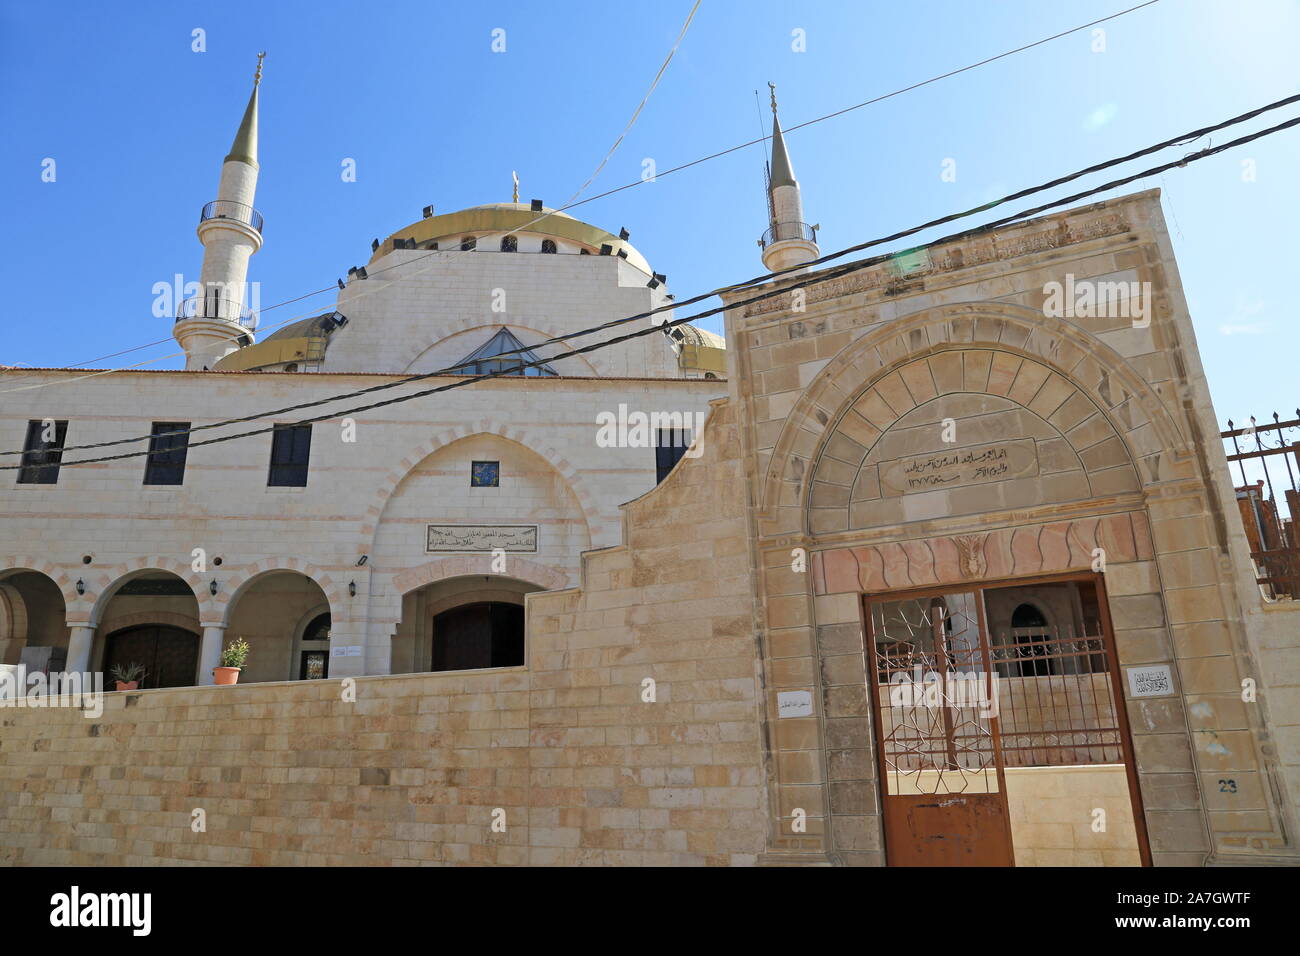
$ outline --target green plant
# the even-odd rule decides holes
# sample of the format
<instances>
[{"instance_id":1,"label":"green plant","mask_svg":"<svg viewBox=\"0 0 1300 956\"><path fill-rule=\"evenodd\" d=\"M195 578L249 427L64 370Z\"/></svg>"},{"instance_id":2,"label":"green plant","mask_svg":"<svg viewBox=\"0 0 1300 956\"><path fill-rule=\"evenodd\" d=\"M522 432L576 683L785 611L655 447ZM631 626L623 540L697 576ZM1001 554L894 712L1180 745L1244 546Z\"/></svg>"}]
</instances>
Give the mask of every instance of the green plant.
<instances>
[{"instance_id":1,"label":"green plant","mask_svg":"<svg viewBox=\"0 0 1300 956\"><path fill-rule=\"evenodd\" d=\"M110 669L110 675L117 681L127 683L140 680L147 675L147 671L143 665L137 662L133 662L124 665L120 663L113 665Z\"/></svg>"},{"instance_id":2,"label":"green plant","mask_svg":"<svg viewBox=\"0 0 1300 956\"><path fill-rule=\"evenodd\" d=\"M221 666L239 668L243 667L249 654L250 648L248 643L242 638L235 638L223 651L221 655Z\"/></svg>"}]
</instances>

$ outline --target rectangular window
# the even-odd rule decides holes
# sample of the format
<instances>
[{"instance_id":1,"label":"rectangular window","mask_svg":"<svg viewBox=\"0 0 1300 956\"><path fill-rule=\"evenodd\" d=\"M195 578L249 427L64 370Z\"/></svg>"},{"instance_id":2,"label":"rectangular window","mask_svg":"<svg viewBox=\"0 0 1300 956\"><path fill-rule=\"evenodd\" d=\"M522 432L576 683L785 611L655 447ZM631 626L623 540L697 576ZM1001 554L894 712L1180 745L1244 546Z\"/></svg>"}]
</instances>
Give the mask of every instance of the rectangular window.
<instances>
[{"instance_id":1,"label":"rectangular window","mask_svg":"<svg viewBox=\"0 0 1300 956\"><path fill-rule=\"evenodd\" d=\"M53 484L57 483L68 422L64 420L57 421L32 419L29 423L16 483L29 484Z\"/></svg>"},{"instance_id":2,"label":"rectangular window","mask_svg":"<svg viewBox=\"0 0 1300 956\"><path fill-rule=\"evenodd\" d=\"M471 461L471 487L499 487L499 461Z\"/></svg>"},{"instance_id":3,"label":"rectangular window","mask_svg":"<svg viewBox=\"0 0 1300 956\"><path fill-rule=\"evenodd\" d=\"M661 483L683 456L690 444L690 431L686 429L670 429L657 429L656 438L656 484Z\"/></svg>"},{"instance_id":4,"label":"rectangular window","mask_svg":"<svg viewBox=\"0 0 1300 956\"><path fill-rule=\"evenodd\" d=\"M271 459L268 482L269 486L305 487L307 483L311 436L311 424L300 425L276 425L273 434Z\"/></svg>"},{"instance_id":5,"label":"rectangular window","mask_svg":"<svg viewBox=\"0 0 1300 956\"><path fill-rule=\"evenodd\" d=\"M145 485L183 485L188 447L190 422L153 422L144 480Z\"/></svg>"}]
</instances>

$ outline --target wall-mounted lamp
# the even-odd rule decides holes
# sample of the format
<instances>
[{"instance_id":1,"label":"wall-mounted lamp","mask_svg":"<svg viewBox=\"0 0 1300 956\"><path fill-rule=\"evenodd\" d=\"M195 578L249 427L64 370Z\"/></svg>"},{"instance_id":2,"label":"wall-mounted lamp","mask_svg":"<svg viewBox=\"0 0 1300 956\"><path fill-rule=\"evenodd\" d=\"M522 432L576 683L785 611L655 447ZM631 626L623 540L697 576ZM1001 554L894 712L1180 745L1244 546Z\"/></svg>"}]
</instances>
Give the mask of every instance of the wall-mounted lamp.
<instances>
[{"instance_id":1,"label":"wall-mounted lamp","mask_svg":"<svg viewBox=\"0 0 1300 956\"><path fill-rule=\"evenodd\" d=\"M219 586L217 580L213 579L210 583L209 588L210 592L214 597L218 592Z\"/></svg>"},{"instance_id":2,"label":"wall-mounted lamp","mask_svg":"<svg viewBox=\"0 0 1300 956\"><path fill-rule=\"evenodd\" d=\"M85 591L85 585L83 579L78 579L75 586L76 592L80 595L84 595Z\"/></svg>"},{"instance_id":3,"label":"wall-mounted lamp","mask_svg":"<svg viewBox=\"0 0 1300 956\"><path fill-rule=\"evenodd\" d=\"M350 581L348 588L350 596L355 597L357 590L355 581Z\"/></svg>"}]
</instances>

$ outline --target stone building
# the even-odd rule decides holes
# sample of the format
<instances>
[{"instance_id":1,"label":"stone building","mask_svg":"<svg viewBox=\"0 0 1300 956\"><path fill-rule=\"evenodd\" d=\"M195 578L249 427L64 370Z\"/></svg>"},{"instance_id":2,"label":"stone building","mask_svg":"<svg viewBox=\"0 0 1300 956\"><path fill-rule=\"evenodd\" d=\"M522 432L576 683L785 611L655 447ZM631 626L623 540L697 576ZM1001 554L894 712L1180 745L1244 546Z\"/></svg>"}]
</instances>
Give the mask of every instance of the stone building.
<instances>
[{"instance_id":1,"label":"stone building","mask_svg":"<svg viewBox=\"0 0 1300 956\"><path fill-rule=\"evenodd\" d=\"M142 497L138 461L63 469L58 486L4 491L3 621L10 639L95 647L121 621L165 624L161 612L112 610L131 581L183 580L189 593L129 596L208 629L250 633L283 660L236 687L180 687L108 694L97 717L69 707L10 711L0 737L0 856L15 863L262 863L1172 865L1297 862L1295 806L1300 802L1300 620L1293 602L1265 600L1257 587L1157 192L1120 197L848 268L824 265L776 119L764 263L781 274L726 293L726 395L682 342L647 335L642 357L591 352L592 372L502 378L384 409L364 453L313 436L311 467L322 484L259 496L267 437L196 450L181 509ZM484 243L525 234L514 205L428 218L386 240L339 298L345 327L315 321L255 344L205 341L199 372L114 374L69 394L101 411L100 434L134 436L158 406L195 422L213 393L244 412L333 393L411 372L468 360L501 323L527 348L592 311L591 299L559 298L568 283L630 315L659 301L634 256L598 255L618 240L554 218L555 258L481 254ZM640 451L594 448L593 411L614 404L710 409L693 449L657 485ZM430 293L404 272L429 242L479 245L429 271L430 289L464 280L458 323L489 307L473 295L505 270L549 269L519 311L531 320L460 327L417 318ZM437 674L439 621L462 603L525 608L522 660L477 660ZM470 524L537 525L538 552L509 551L501 574L486 551L429 555L435 524ZM513 501L475 497L466 470L491 458L529 490ZM312 615L329 612L329 679L293 680L291 655L317 649ZM21 393L7 427L12 448L41 403ZM190 546L226 559L202 575L189 571ZM354 299L389 264L397 267L373 299ZM208 811L205 834L188 827L194 807ZM463 646L482 651L492 617ZM617 378L645 366L662 378Z\"/></svg>"}]
</instances>

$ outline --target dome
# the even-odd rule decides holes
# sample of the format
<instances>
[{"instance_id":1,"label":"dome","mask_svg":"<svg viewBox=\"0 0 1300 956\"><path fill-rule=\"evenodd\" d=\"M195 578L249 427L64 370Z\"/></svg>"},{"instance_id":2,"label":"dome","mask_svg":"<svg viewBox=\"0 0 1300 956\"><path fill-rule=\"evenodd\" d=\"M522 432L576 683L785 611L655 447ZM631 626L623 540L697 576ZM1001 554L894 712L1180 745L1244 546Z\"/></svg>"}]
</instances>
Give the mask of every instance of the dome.
<instances>
[{"instance_id":1,"label":"dome","mask_svg":"<svg viewBox=\"0 0 1300 956\"><path fill-rule=\"evenodd\" d=\"M628 262L649 276L653 274L649 263L639 251L627 241L600 228L544 206L540 213L533 212L530 204L508 202L478 205L452 213L427 217L386 237L372 254L371 263L398 248L414 249L429 248L436 242L443 248L445 242L458 242L466 236L524 234L559 240L589 254L598 255L603 245L611 246L611 256L624 251Z\"/></svg>"}]
</instances>

